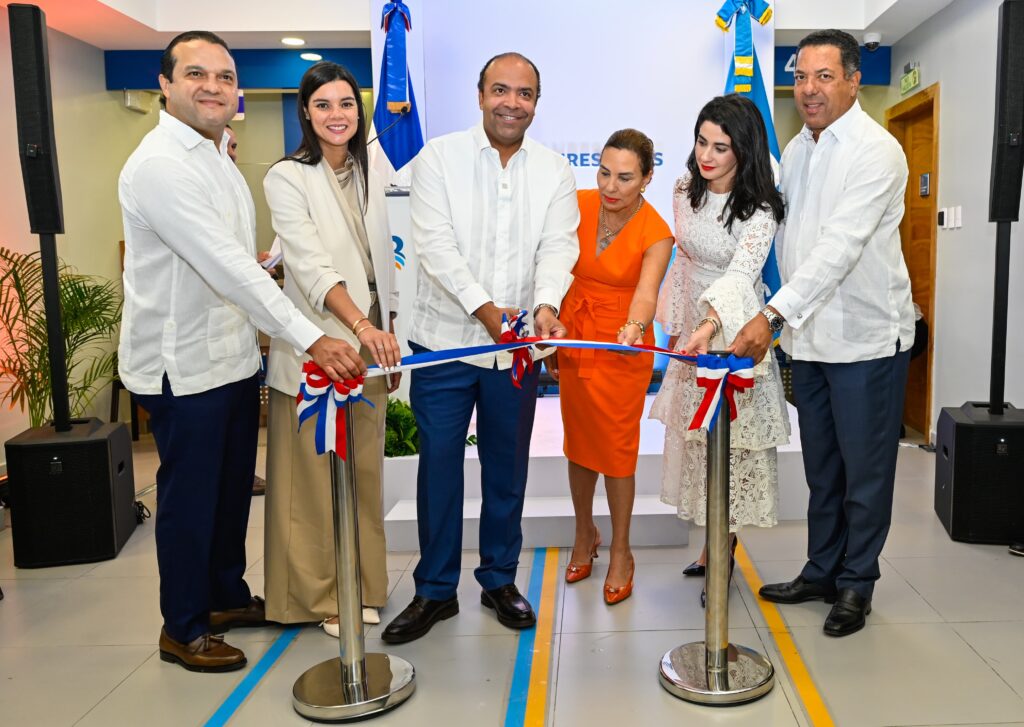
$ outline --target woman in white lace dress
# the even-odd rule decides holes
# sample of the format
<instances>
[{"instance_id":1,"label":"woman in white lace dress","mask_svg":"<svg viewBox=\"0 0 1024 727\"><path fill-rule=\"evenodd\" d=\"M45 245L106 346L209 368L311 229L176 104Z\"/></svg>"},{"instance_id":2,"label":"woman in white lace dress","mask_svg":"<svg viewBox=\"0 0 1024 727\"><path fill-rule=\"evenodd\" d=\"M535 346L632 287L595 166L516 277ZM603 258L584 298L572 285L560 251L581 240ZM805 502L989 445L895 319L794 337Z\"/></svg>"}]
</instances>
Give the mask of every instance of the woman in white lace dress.
<instances>
[{"instance_id":1,"label":"woman in white lace dress","mask_svg":"<svg viewBox=\"0 0 1024 727\"><path fill-rule=\"evenodd\" d=\"M677 254L660 294L657 317L669 335L671 348L693 354L726 348L743 325L765 305L761 272L785 208L775 185L765 127L757 107L746 97L732 95L713 99L700 112L695 128L695 145L683 177L678 180L673 194ZM778 366L772 352L754 367L756 386L735 396L739 416L731 426L730 489L730 533L745 525L768 527L776 525L778 493L776 447L788 442L790 429ZM677 507L679 516L703 527L706 523L706 432L687 430L704 392L695 385L695 367L672 361L650 414L666 425L661 500ZM704 551L699 560L683 571L689 575L704 575Z\"/></svg>"}]
</instances>

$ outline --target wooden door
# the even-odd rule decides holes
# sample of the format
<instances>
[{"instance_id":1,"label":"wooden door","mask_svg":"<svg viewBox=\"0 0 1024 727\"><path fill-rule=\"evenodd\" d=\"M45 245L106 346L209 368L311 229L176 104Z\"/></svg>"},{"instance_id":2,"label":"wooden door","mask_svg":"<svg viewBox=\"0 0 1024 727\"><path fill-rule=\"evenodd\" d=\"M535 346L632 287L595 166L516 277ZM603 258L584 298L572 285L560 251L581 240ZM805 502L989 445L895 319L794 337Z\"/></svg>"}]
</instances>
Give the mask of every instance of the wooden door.
<instances>
[{"instance_id":1,"label":"wooden door","mask_svg":"<svg viewBox=\"0 0 1024 727\"><path fill-rule=\"evenodd\" d=\"M923 90L886 111L887 128L900 143L907 157L909 172L905 201L905 212L900 231L903 252L910 276L914 302L920 309L929 331L926 350L911 360L904 406L904 424L924 435L927 442L931 439L932 342L936 327L934 318L935 250L937 221L938 159L938 83ZM926 174L927 190L922 188Z\"/></svg>"}]
</instances>

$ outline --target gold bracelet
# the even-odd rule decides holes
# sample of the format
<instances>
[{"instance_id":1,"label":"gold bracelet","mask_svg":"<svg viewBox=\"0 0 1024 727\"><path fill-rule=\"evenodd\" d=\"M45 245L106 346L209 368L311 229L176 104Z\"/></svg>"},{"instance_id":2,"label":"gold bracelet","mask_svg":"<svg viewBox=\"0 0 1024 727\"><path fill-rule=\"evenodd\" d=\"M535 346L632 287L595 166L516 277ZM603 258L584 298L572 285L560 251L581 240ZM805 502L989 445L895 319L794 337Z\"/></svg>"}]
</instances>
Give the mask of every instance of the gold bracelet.
<instances>
[{"instance_id":1,"label":"gold bracelet","mask_svg":"<svg viewBox=\"0 0 1024 727\"><path fill-rule=\"evenodd\" d=\"M709 342L718 336L720 330L720 324L714 318L707 317L702 319L693 330L694 333L701 328L706 323L711 323L713 328L712 333L709 339Z\"/></svg>"},{"instance_id":2,"label":"gold bracelet","mask_svg":"<svg viewBox=\"0 0 1024 727\"><path fill-rule=\"evenodd\" d=\"M350 329L354 332L356 327L360 322L365 321L369 321L368 317L364 316L360 318L359 318L353 322L350 326Z\"/></svg>"},{"instance_id":3,"label":"gold bracelet","mask_svg":"<svg viewBox=\"0 0 1024 727\"><path fill-rule=\"evenodd\" d=\"M635 325L639 328L641 333L641 337L645 336L646 330L645 324L638 320L630 319L623 325L618 329L618 333L623 332L627 327L631 325Z\"/></svg>"},{"instance_id":4,"label":"gold bracelet","mask_svg":"<svg viewBox=\"0 0 1024 727\"><path fill-rule=\"evenodd\" d=\"M375 328L374 324L373 324L367 319L363 319L366 320L366 324L357 330L352 331L357 339L362 332L371 328Z\"/></svg>"}]
</instances>

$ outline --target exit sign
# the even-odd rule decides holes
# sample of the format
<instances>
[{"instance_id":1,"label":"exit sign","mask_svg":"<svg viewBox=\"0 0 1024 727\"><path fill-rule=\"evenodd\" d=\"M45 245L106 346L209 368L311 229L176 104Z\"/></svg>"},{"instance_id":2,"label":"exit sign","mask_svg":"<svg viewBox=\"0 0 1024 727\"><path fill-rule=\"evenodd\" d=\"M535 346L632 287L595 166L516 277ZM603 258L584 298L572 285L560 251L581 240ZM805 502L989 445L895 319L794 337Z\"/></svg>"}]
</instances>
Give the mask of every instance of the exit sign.
<instances>
[{"instance_id":1,"label":"exit sign","mask_svg":"<svg viewBox=\"0 0 1024 727\"><path fill-rule=\"evenodd\" d=\"M901 94L906 94L913 89L920 85L920 71L919 67L915 67L901 77L900 82L900 88Z\"/></svg>"}]
</instances>

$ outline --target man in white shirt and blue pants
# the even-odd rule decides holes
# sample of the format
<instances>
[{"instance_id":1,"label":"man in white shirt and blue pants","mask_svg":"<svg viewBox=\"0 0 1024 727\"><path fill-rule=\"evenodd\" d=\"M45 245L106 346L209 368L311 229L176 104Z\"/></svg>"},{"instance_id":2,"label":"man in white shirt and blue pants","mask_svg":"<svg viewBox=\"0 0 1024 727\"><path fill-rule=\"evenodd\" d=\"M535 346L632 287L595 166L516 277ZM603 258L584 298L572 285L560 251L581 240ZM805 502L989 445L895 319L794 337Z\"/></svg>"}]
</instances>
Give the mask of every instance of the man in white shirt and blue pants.
<instances>
[{"instance_id":1,"label":"man in white shirt and blue pants","mask_svg":"<svg viewBox=\"0 0 1024 727\"><path fill-rule=\"evenodd\" d=\"M174 38L164 52L159 82L167 104L157 127L146 136L124 166L118 183L125 231L124 290L125 298L119 353L119 376L149 415L160 459L157 481L156 538L163 626L159 641L161 658L193 671L220 672L244 667L245 654L211 633L264 623L262 599L254 598L244 580L246 535L257 446L259 353L255 327L308 353L334 380L366 371L361 358L346 342L328 338L293 306L255 260L255 207L245 181L227 154L226 124L236 111L238 84L234 62L223 40L206 31L191 31Z\"/></svg>"},{"instance_id":2,"label":"man in white shirt and blue pants","mask_svg":"<svg viewBox=\"0 0 1024 727\"><path fill-rule=\"evenodd\" d=\"M502 312L533 311L534 334L545 337L565 335L556 310L569 286L578 253L576 233L579 218L573 173L563 157L526 137L540 93L539 72L529 59L509 52L489 60L481 72L478 87L482 125L431 140L414 161L410 201L413 242L418 261L417 291L409 338L413 352L487 344L500 340ZM475 406L483 501L480 518L480 564L474 573L482 588L481 600L507 628L527 628L535 624L535 612L514 584L522 541L521 522L539 370L525 375L518 390L510 380L510 353L413 370L410 395L420 440L417 506L421 558L414 571L416 597L382 634L384 642L401 643L421 637L438 621L458 613L456 593L461 567L465 441Z\"/></svg>"},{"instance_id":3,"label":"man in white shirt and blue pants","mask_svg":"<svg viewBox=\"0 0 1024 727\"><path fill-rule=\"evenodd\" d=\"M792 603L821 599L834 604L824 624L824 633L841 637L863 628L879 572L879 557L890 526L896 462L910 352L914 338L914 314L909 276L902 253L899 232L908 174L906 157L896 140L859 108L860 52L856 40L844 31L824 30L805 37L798 47L794 84L795 104L806 126L787 146L781 161L782 189L788 210L777 239L783 285L762 312L739 332L733 347L738 354L762 357L770 344L772 329L782 330L782 348L793 357L792 382L799 418L805 471L810 491L808 514L808 561L795 581L763 586L759 596L773 602Z\"/></svg>"}]
</instances>

